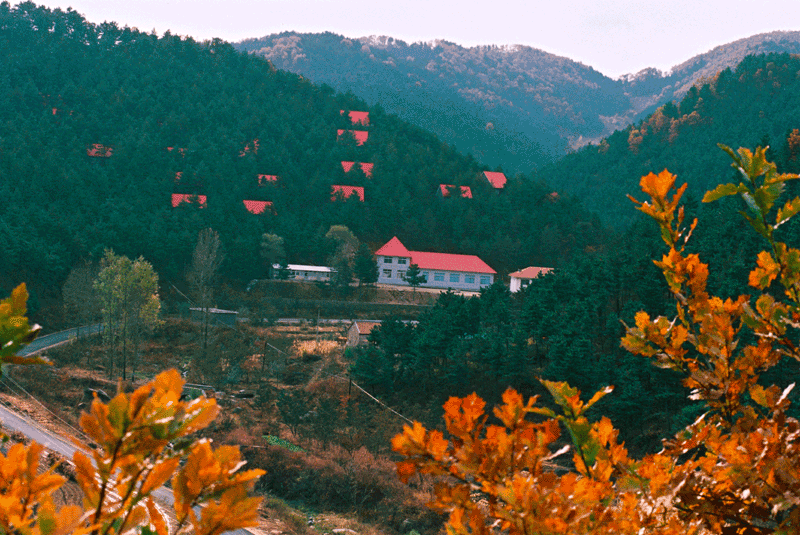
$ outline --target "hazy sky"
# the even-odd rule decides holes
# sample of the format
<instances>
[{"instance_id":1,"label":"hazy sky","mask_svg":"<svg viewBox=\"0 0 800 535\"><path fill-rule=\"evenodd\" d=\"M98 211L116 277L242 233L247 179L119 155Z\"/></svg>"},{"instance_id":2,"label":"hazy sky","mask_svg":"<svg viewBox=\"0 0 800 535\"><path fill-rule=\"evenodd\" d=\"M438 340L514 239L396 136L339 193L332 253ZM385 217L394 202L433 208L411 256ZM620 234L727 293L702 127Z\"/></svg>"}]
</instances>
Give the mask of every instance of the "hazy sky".
<instances>
[{"instance_id":1,"label":"hazy sky","mask_svg":"<svg viewBox=\"0 0 800 535\"><path fill-rule=\"evenodd\" d=\"M524 44L579 61L613 77L651 67L667 70L697 54L737 39L775 30L800 30L800 0L546 0L393 0L33 0L50 7L73 8L95 23L110 21L148 31L155 29L160 34L169 29L173 34L188 35L200 40L218 37L231 41L286 31L313 32L329 31L351 37L386 35L410 42L443 39L467 46L482 44Z\"/></svg>"}]
</instances>

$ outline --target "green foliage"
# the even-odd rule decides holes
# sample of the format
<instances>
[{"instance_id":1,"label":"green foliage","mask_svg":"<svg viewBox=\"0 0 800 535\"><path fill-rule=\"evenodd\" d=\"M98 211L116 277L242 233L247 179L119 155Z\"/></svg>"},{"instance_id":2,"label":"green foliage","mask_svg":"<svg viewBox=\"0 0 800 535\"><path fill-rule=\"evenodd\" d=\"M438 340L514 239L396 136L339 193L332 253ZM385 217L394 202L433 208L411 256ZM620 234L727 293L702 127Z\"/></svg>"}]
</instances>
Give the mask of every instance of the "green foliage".
<instances>
[{"instance_id":1,"label":"green foliage","mask_svg":"<svg viewBox=\"0 0 800 535\"><path fill-rule=\"evenodd\" d=\"M263 435L269 445L278 446L286 449L292 452L304 452L303 448L295 445L285 440L280 438L273 435Z\"/></svg>"},{"instance_id":2,"label":"green foliage","mask_svg":"<svg viewBox=\"0 0 800 535\"><path fill-rule=\"evenodd\" d=\"M354 261L354 272L360 284L371 285L375 284L378 279L378 267L374 255L367 244L361 243L355 256Z\"/></svg>"},{"instance_id":3,"label":"green foliage","mask_svg":"<svg viewBox=\"0 0 800 535\"><path fill-rule=\"evenodd\" d=\"M405 275L404 280L415 289L420 285L427 282L427 277L423 275L418 265L413 263L408 266L408 268Z\"/></svg>"},{"instance_id":4,"label":"green foliage","mask_svg":"<svg viewBox=\"0 0 800 535\"><path fill-rule=\"evenodd\" d=\"M144 334L159 324L160 300L158 294L158 277L151 264L140 257L135 261L107 250L101 262L101 267L95 286L102 308L104 332L108 347L109 366L108 373L113 377L116 350L118 349L123 380L126 378L128 362L131 357L132 377L135 377L135 366L137 361L139 345Z\"/></svg>"},{"instance_id":5,"label":"green foliage","mask_svg":"<svg viewBox=\"0 0 800 535\"><path fill-rule=\"evenodd\" d=\"M777 168L783 171L798 170L790 167L796 164L796 140L791 134L800 124L800 80L796 75L800 67L800 57L788 54L766 54L746 57L738 65L721 71L691 87L679 102L661 107L639 122L609 136L600 146L590 145L563 159L540 173L556 187L581 196L589 209L596 210L604 220L619 228L627 226L635 219L635 213L625 199L625 194L634 190L636 178L654 169L670 169L689 184L688 193L699 198L706 190L714 190L713 197L728 195L739 191L737 184L745 178L739 175L731 185L716 189L718 185L728 182L718 171L726 164L725 156L715 149L719 141L728 146L751 146L771 139ZM780 188L776 186L758 194L773 198ZM768 198L757 201L768 204Z\"/></svg>"}]
</instances>

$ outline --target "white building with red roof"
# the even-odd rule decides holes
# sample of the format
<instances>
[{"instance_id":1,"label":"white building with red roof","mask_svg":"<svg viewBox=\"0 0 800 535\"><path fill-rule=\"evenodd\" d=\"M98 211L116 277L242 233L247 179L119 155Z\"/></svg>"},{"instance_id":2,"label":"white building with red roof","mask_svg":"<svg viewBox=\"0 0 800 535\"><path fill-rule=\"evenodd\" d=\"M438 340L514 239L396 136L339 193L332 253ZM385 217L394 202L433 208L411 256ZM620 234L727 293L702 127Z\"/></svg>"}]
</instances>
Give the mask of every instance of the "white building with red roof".
<instances>
[{"instance_id":1,"label":"white building with red roof","mask_svg":"<svg viewBox=\"0 0 800 535\"><path fill-rule=\"evenodd\" d=\"M553 268L543 267L534 267L532 266L509 274L510 278L510 292L517 292L525 288L530 284L532 280L545 275L551 272Z\"/></svg>"},{"instance_id":2,"label":"white building with red roof","mask_svg":"<svg viewBox=\"0 0 800 535\"><path fill-rule=\"evenodd\" d=\"M426 281L419 287L477 291L493 283L496 272L477 256L456 254L410 251L403 245L397 237L393 237L390 241L376 251L379 274L377 283L409 286L405 279L406 273L411 264L417 264Z\"/></svg>"}]
</instances>

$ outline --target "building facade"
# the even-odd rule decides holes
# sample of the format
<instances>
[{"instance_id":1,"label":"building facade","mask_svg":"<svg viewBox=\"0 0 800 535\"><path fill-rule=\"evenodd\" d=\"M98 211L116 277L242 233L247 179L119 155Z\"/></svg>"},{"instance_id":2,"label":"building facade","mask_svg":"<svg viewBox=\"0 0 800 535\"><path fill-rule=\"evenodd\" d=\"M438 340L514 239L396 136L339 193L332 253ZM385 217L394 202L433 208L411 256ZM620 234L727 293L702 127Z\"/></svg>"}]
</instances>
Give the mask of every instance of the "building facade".
<instances>
[{"instance_id":1,"label":"building facade","mask_svg":"<svg viewBox=\"0 0 800 535\"><path fill-rule=\"evenodd\" d=\"M327 282L331 281L336 272L336 270L326 266L300 265L294 264L287 264L287 280L304 281L316 281ZM281 268L281 264L273 264L273 269L274 273L278 273Z\"/></svg>"},{"instance_id":2,"label":"building facade","mask_svg":"<svg viewBox=\"0 0 800 535\"><path fill-rule=\"evenodd\" d=\"M406 279L407 272L411 264L417 264L425 281L418 286L424 288L432 288L476 291L493 283L496 272L478 257L473 255L467 255L410 251L402 244L398 238L394 237L376 252L378 271L378 283L402 286L410 286Z\"/></svg>"}]
</instances>

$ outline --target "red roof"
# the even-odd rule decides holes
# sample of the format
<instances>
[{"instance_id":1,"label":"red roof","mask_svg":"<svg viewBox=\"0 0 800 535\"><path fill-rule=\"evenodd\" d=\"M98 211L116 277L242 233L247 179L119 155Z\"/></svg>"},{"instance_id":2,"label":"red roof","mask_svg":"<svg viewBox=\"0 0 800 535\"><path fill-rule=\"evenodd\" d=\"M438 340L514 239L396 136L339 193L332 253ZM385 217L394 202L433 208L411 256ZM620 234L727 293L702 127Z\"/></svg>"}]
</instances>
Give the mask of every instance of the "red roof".
<instances>
[{"instance_id":1,"label":"red roof","mask_svg":"<svg viewBox=\"0 0 800 535\"><path fill-rule=\"evenodd\" d=\"M177 171L174 180L176 183L180 181L182 177L182 171Z\"/></svg>"},{"instance_id":2,"label":"red roof","mask_svg":"<svg viewBox=\"0 0 800 535\"><path fill-rule=\"evenodd\" d=\"M177 150L178 152L181 156L185 156L186 148L167 147L167 151L170 152Z\"/></svg>"},{"instance_id":3,"label":"red roof","mask_svg":"<svg viewBox=\"0 0 800 535\"><path fill-rule=\"evenodd\" d=\"M106 158L111 157L113 151L113 147L107 147L99 143L95 143L90 146L90 148L87 148L87 155L91 157L102 157Z\"/></svg>"},{"instance_id":4,"label":"red roof","mask_svg":"<svg viewBox=\"0 0 800 535\"><path fill-rule=\"evenodd\" d=\"M411 257L410 264L416 264L420 269L495 274L496 272L478 257L474 255L468 255L411 251L407 250L397 237L393 238L377 251L375 255L386 256Z\"/></svg>"},{"instance_id":5,"label":"red roof","mask_svg":"<svg viewBox=\"0 0 800 535\"><path fill-rule=\"evenodd\" d=\"M268 181L274 183L278 181L278 176L276 175L258 174L257 177L259 186L265 185Z\"/></svg>"},{"instance_id":6,"label":"red roof","mask_svg":"<svg viewBox=\"0 0 800 535\"><path fill-rule=\"evenodd\" d=\"M373 163L365 163L361 162L363 163L359 163L359 166L367 178L371 178L372 176ZM341 164L343 169L345 173L349 173L355 164L355 162L347 161L342 161Z\"/></svg>"},{"instance_id":7,"label":"red roof","mask_svg":"<svg viewBox=\"0 0 800 535\"><path fill-rule=\"evenodd\" d=\"M356 141L357 145L361 146L367 141L369 132L362 130L346 130L338 129L337 132L337 136L340 137L346 132L350 133L354 137Z\"/></svg>"},{"instance_id":8,"label":"red roof","mask_svg":"<svg viewBox=\"0 0 800 535\"><path fill-rule=\"evenodd\" d=\"M377 255L388 256L409 257L411 256L411 252L407 250L397 237L393 237L392 239L374 253Z\"/></svg>"},{"instance_id":9,"label":"red roof","mask_svg":"<svg viewBox=\"0 0 800 535\"><path fill-rule=\"evenodd\" d=\"M331 200L336 202L339 192L346 199L352 195L357 194L359 198L363 203L364 199L364 188L362 187L341 185L332 185L332 191Z\"/></svg>"},{"instance_id":10,"label":"red roof","mask_svg":"<svg viewBox=\"0 0 800 535\"><path fill-rule=\"evenodd\" d=\"M529 279L533 279L551 272L553 268L541 267L529 267L509 274L510 277Z\"/></svg>"},{"instance_id":11,"label":"red roof","mask_svg":"<svg viewBox=\"0 0 800 535\"><path fill-rule=\"evenodd\" d=\"M440 184L439 189L442 197L449 197L451 188L452 189L456 187L454 185ZM472 195L471 188L468 186L459 186L462 198L473 198Z\"/></svg>"},{"instance_id":12,"label":"red roof","mask_svg":"<svg viewBox=\"0 0 800 535\"><path fill-rule=\"evenodd\" d=\"M268 207L271 209L273 205L273 203L269 201L247 200L243 200L244 205L249 212L255 214L260 214L266 211Z\"/></svg>"},{"instance_id":13,"label":"red roof","mask_svg":"<svg viewBox=\"0 0 800 535\"><path fill-rule=\"evenodd\" d=\"M172 207L176 207L183 203L194 203L195 199L200 208L206 208L207 197L204 195L178 194L172 194Z\"/></svg>"},{"instance_id":14,"label":"red roof","mask_svg":"<svg viewBox=\"0 0 800 535\"><path fill-rule=\"evenodd\" d=\"M495 172L485 171L484 174L486 178L492 186L497 189L503 189L507 181L506 176L501 172Z\"/></svg>"},{"instance_id":15,"label":"red roof","mask_svg":"<svg viewBox=\"0 0 800 535\"><path fill-rule=\"evenodd\" d=\"M349 111L348 114L352 124L360 124L364 126L369 126L369 112L357 111ZM340 114L344 114L345 110L340 110Z\"/></svg>"}]
</instances>

